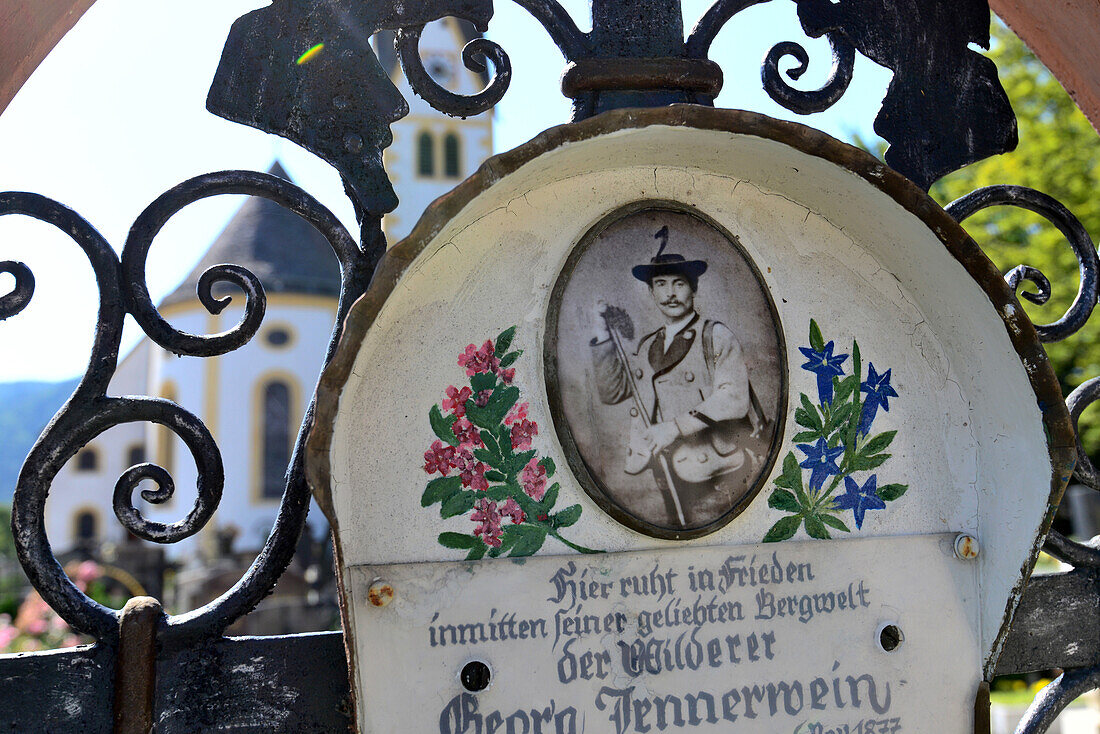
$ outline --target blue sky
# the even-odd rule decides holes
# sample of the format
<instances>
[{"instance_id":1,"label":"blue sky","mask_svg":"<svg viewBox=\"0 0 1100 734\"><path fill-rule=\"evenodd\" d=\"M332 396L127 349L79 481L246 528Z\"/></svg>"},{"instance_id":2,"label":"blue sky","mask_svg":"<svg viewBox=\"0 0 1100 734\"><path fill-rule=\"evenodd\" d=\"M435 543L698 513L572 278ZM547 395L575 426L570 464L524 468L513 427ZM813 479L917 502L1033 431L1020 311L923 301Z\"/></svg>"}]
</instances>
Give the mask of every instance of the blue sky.
<instances>
[{"instance_id":1,"label":"blue sky","mask_svg":"<svg viewBox=\"0 0 1100 734\"><path fill-rule=\"evenodd\" d=\"M204 101L229 25L241 14L266 4L263 0L195 0L189 4L161 0L99 0L30 79L0 118L0 190L34 191L54 198L80 212L120 251L130 225L146 205L175 184L200 173L233 168L264 170L278 156L294 179L354 227L354 218L336 174L323 162L286 141L215 117L205 110ZM95 323L96 293L90 268L73 242L47 226L22 217L0 218L0 258L26 261L36 275L37 291L28 310L0 325L0 346L8 358L0 360L0 381L65 379L83 371ZM811 67L799 85L811 89L826 77L831 59L826 42L806 40L798 25L793 1L777 0L745 10L717 37L711 56L724 68L726 83L717 106L747 109L809 124L844 140L856 132L873 141L872 125L891 73L860 57L852 86L842 100L828 112L803 119L780 108L762 91L759 74L761 58L777 41L802 41L811 54ZM536 22L512 2L499 1L488 33L511 55L514 71L512 87L496 111L496 150L503 151L519 145L547 127L568 121L569 103L559 92L563 59ZM240 197L223 196L193 205L174 217L154 243L148 262L148 285L155 301L176 287L240 204ZM566 0L562 3L585 29L589 27L588 6L584 0ZM710 1L684 0L685 25L690 29ZM141 334L131 322L124 336L123 353L134 345ZM0 291L10 289L10 276L0 276Z\"/></svg>"}]
</instances>

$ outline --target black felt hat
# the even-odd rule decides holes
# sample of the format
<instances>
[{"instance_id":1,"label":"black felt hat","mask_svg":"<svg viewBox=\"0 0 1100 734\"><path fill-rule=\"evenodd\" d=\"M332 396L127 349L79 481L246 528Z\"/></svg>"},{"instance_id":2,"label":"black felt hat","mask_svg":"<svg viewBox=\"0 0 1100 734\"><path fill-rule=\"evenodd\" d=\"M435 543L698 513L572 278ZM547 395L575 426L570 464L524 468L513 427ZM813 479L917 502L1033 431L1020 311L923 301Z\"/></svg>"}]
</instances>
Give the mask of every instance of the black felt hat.
<instances>
[{"instance_id":1,"label":"black felt hat","mask_svg":"<svg viewBox=\"0 0 1100 734\"><path fill-rule=\"evenodd\" d=\"M706 271L708 266L706 261L698 260L686 260L683 255L672 253L664 253L668 238L668 228L666 225L653 236L661 241L659 250L649 263L637 265L632 268L632 275L640 281L648 283L655 277L669 275L680 275L688 279L693 289L697 286L698 277Z\"/></svg>"}]
</instances>

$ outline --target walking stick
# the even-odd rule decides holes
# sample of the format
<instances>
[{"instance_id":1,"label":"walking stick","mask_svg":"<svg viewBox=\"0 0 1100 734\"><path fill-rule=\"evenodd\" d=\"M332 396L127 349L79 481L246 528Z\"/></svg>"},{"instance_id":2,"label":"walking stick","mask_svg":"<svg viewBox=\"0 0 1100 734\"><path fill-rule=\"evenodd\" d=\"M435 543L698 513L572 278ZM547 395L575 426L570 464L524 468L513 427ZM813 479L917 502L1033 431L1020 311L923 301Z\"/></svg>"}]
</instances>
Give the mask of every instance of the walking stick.
<instances>
[{"instance_id":1,"label":"walking stick","mask_svg":"<svg viewBox=\"0 0 1100 734\"><path fill-rule=\"evenodd\" d=\"M652 425L647 412L644 407L621 340L620 330L625 329L633 333L633 324L624 310L613 306L607 306L602 315L628 381L635 407L647 429ZM656 452L654 457L661 469L661 474L655 473L655 478L660 488L667 492L671 498L680 524L686 527L686 522L681 503L664 450Z\"/></svg>"}]
</instances>

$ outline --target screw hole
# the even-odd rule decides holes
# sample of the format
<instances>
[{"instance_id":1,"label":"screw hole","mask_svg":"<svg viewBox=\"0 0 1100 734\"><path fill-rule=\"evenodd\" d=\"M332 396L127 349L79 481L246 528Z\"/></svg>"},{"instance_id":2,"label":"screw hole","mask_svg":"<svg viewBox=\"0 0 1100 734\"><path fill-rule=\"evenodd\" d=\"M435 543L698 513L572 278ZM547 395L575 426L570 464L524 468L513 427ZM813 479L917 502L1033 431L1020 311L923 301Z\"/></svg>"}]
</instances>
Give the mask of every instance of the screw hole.
<instances>
[{"instance_id":1,"label":"screw hole","mask_svg":"<svg viewBox=\"0 0 1100 734\"><path fill-rule=\"evenodd\" d=\"M900 646L904 639L904 635L898 626L891 624L884 626L880 629L878 639L880 647L886 652L892 652Z\"/></svg>"},{"instance_id":2,"label":"screw hole","mask_svg":"<svg viewBox=\"0 0 1100 734\"><path fill-rule=\"evenodd\" d=\"M489 685L491 680L491 671L488 665L481 661L471 661L464 666L461 672L460 679L463 686L466 690L476 693L486 689Z\"/></svg>"}]
</instances>

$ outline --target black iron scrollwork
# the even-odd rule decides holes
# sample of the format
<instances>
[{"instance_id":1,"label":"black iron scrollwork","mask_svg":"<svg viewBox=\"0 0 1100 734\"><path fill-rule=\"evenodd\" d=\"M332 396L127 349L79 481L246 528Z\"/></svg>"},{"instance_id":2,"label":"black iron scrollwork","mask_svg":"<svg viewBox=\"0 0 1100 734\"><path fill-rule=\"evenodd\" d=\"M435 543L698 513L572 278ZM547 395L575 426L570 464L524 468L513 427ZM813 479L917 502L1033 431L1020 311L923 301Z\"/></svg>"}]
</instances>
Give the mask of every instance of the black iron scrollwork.
<instances>
[{"instance_id":1,"label":"black iron scrollwork","mask_svg":"<svg viewBox=\"0 0 1100 734\"><path fill-rule=\"evenodd\" d=\"M424 25L402 28L397 32L396 46L403 70L412 90L430 103L434 108L455 116L466 117L488 111L502 99L511 82L511 62L501 46L485 38L474 39L465 45L462 52L462 59L466 68L479 73L486 71L486 59L493 64L494 74L488 85L477 94L468 96L454 93L441 86L432 78L424 67L419 54L419 42Z\"/></svg>"},{"instance_id":2,"label":"black iron scrollwork","mask_svg":"<svg viewBox=\"0 0 1100 734\"><path fill-rule=\"evenodd\" d=\"M1016 121L993 62L968 48L970 42L989 49L990 15L987 0L931 0L917 4L895 0L796 0L803 29L813 38L826 34L840 37L875 62L895 72L873 129L892 146L886 151L886 162L926 190L940 177L977 160L1014 149L1018 143Z\"/></svg>"},{"instance_id":3,"label":"black iron scrollwork","mask_svg":"<svg viewBox=\"0 0 1100 734\"><path fill-rule=\"evenodd\" d=\"M1026 187L1006 185L1000 185L981 188L947 205L946 212L960 223L982 209L1000 205L1010 205L1030 210L1043 216L1056 226L1068 240L1078 260L1080 279L1078 293L1066 314L1052 324L1035 326L1041 340L1045 342L1060 341L1075 333L1084 326L1097 303L1100 260L1088 232L1077 218L1062 204L1050 196ZM1011 271L1005 278L1014 291L1025 279L1033 283L1039 288L1036 294L1024 292L1022 296L1037 304L1044 304L1050 296L1050 282L1041 272L1031 266L1021 265Z\"/></svg>"},{"instance_id":4,"label":"black iron scrollwork","mask_svg":"<svg viewBox=\"0 0 1100 734\"><path fill-rule=\"evenodd\" d=\"M842 38L829 34L828 38L832 48L833 64L829 78L820 89L807 91L793 88L787 84L779 70L779 62L786 56L793 56L800 64L786 73L790 78L797 81L808 69L809 57L804 47L794 42L779 43L768 52L762 68L762 80L764 88L770 97L785 107L800 114L810 114L828 109L844 95L852 79L854 70L855 49Z\"/></svg>"},{"instance_id":5,"label":"black iron scrollwork","mask_svg":"<svg viewBox=\"0 0 1100 734\"><path fill-rule=\"evenodd\" d=\"M170 401L144 397L110 397L105 393L116 369L123 319L130 312L154 342L175 353L199 356L220 355L244 345L256 333L265 312L263 287L254 275L240 266L220 265L205 272L197 285L199 299L213 314L223 310L230 300L213 296L212 286L218 282L234 284L245 292L244 317L235 327L219 335L193 335L176 330L159 315L149 296L143 269L151 242L168 219L184 207L200 199L219 194L249 194L267 197L306 219L328 239L341 265L341 298L328 357L351 301L365 291L381 244L377 217L367 223L369 247L360 247L333 214L305 192L279 177L252 172L232 171L199 176L165 193L146 209L133 225L121 260L97 231L76 213L49 198L23 193L0 193L0 214L22 214L49 223L70 234L92 263L100 294L99 318L90 361L80 384L32 449L24 465L13 498L13 526L19 558L36 589L69 624L104 641L113 641L118 633L117 613L91 600L70 581L54 557L44 528L45 502L52 481L60 469L85 444L112 427L135 421L159 424L179 436L191 453L197 468L197 501L182 520L169 524L149 521L134 507L133 494L144 480L152 480L156 487L140 491L143 500L157 505L173 497L176 485L168 471L153 463L142 463L127 470L116 483L112 501L117 518L134 535L159 543L175 543L196 533L208 522L219 504L225 479L221 453L202 420ZM268 593L289 563L305 521L310 495L303 476L302 452L305 430L298 439L278 517L264 548L246 574L233 588L203 608L168 619L164 642L178 642L218 634L253 607ZM4 315L13 315L29 302L32 277L26 266L15 264L4 268L17 277L16 289L0 303ZM307 428L312 418L312 405L303 423Z\"/></svg>"}]
</instances>

